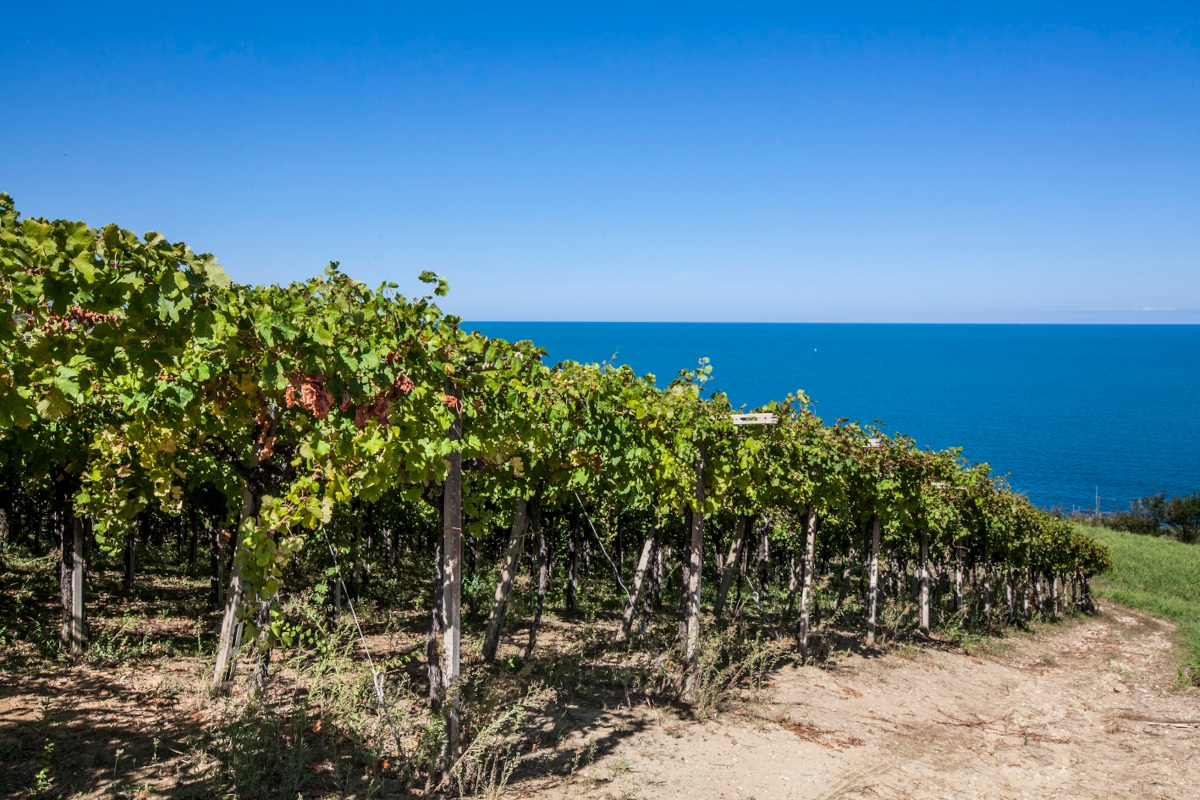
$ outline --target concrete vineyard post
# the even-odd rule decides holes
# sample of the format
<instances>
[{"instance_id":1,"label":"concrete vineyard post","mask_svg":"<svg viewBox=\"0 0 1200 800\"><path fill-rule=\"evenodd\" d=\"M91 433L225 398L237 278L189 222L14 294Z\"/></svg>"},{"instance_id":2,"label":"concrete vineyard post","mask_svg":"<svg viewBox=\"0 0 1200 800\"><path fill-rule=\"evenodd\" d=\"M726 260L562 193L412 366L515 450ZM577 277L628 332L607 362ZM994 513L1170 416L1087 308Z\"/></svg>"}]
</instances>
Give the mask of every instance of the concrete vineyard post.
<instances>
[{"instance_id":1,"label":"concrete vineyard post","mask_svg":"<svg viewBox=\"0 0 1200 800\"><path fill-rule=\"evenodd\" d=\"M457 682L460 674L461 618L462 502L462 456L459 446L462 435L461 397L456 389L450 386L446 394L453 399L455 416L447 435L454 447L447 459L447 473L444 489L443 547L444 557L443 584L444 654L443 687L446 693L444 700L447 730L447 766L458 757L460 714Z\"/></svg>"},{"instance_id":2,"label":"concrete vineyard post","mask_svg":"<svg viewBox=\"0 0 1200 800\"><path fill-rule=\"evenodd\" d=\"M930 631L930 575L929 552L929 539L927 529L922 529L918 570L919 582L919 627L922 635L928 636Z\"/></svg>"},{"instance_id":3,"label":"concrete vineyard post","mask_svg":"<svg viewBox=\"0 0 1200 800\"><path fill-rule=\"evenodd\" d=\"M810 504L806 508L804 566L802 582L797 640L802 659L806 659L808 654L808 642L813 601L813 574L815 570L815 541L818 523L818 516L814 505Z\"/></svg>"},{"instance_id":4,"label":"concrete vineyard post","mask_svg":"<svg viewBox=\"0 0 1200 800\"><path fill-rule=\"evenodd\" d=\"M963 571L962 546L955 543L954 569L953 582L955 606L956 612L962 613L964 609L963 600Z\"/></svg>"},{"instance_id":5,"label":"concrete vineyard post","mask_svg":"<svg viewBox=\"0 0 1200 800\"><path fill-rule=\"evenodd\" d=\"M442 544L440 532L442 514L439 510L439 535L436 539L433 548L434 574L430 619L426 637L426 656L430 703L433 711L440 711L443 695L443 676L441 642L445 629L443 612L444 562L442 555Z\"/></svg>"},{"instance_id":6,"label":"concrete vineyard post","mask_svg":"<svg viewBox=\"0 0 1200 800\"><path fill-rule=\"evenodd\" d=\"M691 520L687 598L686 652L687 672L685 680L685 698L693 698L699 674L701 591L701 582L703 551L703 538L705 490L704 479L706 451L705 445L701 442L700 451L695 466L695 485L694 494L695 508Z\"/></svg>"},{"instance_id":7,"label":"concrete vineyard post","mask_svg":"<svg viewBox=\"0 0 1200 800\"><path fill-rule=\"evenodd\" d=\"M868 566L868 608L866 646L875 646L876 634L878 606L879 550L881 534L881 521L878 515L873 515L870 522L871 536L871 548Z\"/></svg>"}]
</instances>

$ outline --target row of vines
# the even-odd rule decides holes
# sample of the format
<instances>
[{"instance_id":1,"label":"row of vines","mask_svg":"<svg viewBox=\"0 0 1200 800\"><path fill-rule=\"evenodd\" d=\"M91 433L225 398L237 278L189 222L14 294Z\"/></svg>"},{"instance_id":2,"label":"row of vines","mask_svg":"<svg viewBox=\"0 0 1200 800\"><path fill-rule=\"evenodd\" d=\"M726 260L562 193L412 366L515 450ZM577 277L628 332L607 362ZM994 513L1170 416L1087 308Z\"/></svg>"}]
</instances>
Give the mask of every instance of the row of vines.
<instances>
[{"instance_id":1,"label":"row of vines","mask_svg":"<svg viewBox=\"0 0 1200 800\"><path fill-rule=\"evenodd\" d=\"M331 551L341 558L351 596L362 582L409 562L422 564L430 701L446 721L445 758L458 754L459 677L464 660L496 660L516 575L529 562L535 586L527 648L533 650L548 596L573 612L588 581L619 585L620 620L612 619L614 647L644 647L646 620L667 607L678 623L677 688L685 699L696 693L702 637L740 608L808 657L817 616L851 607L864 645L875 644L886 604L911 603L917 637L951 619L989 629L1092 604L1087 580L1108 567L1102 548L1011 491L984 466L851 421L822 422L801 392L756 409L761 417L747 419L721 394L704 391L710 368L703 362L663 387L627 367L566 362L550 366L533 342L511 343L469 331L434 303L448 288L438 275L424 273L430 296L406 299L390 284L373 290L331 266L320 276L284 287L233 284L214 260L155 234L20 217L8 195L0 195L0 512L4 547L60 548L63 648L77 653L88 646L87 566L96 553L124 560L127 581L136 580L135 552L156 542L210 564L210 602L223 611L210 688L224 692L240 665L253 664L255 683L266 683L273 652L313 635L281 602L315 586L340 607L344 588L327 580ZM462 653L464 572L496 576L479 652Z\"/></svg>"}]
</instances>

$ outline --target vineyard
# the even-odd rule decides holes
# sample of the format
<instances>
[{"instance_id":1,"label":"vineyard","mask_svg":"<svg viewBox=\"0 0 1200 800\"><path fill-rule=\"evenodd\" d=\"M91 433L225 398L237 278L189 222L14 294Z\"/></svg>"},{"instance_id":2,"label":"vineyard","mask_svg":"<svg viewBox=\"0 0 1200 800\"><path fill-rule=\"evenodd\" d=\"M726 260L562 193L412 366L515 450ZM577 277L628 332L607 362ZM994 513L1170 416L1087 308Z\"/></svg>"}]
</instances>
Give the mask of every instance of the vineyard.
<instances>
[{"instance_id":1,"label":"vineyard","mask_svg":"<svg viewBox=\"0 0 1200 800\"><path fill-rule=\"evenodd\" d=\"M1079 529L1032 506L983 465L853 421L819 419L802 391L754 409L733 408L725 396L705 389L712 368L703 360L665 384L615 364L547 363L537 344L485 338L437 307L449 287L439 275L423 273L429 296L406 299L393 284L371 289L330 265L322 275L284 287L236 285L211 257L151 233L21 217L7 194L0 197L0 571L57 584L55 635L34 635L37 614L7 590L1 631L7 658L89 664L101 638L91 622L95 591L131 602L166 574L184 578L181 603L193 603L208 703L236 711L230 740L251 750L249 724L295 742L292 726L329 733L330 748L380 786L459 794L497 792L519 765L549 708L572 692L613 691L627 701L669 704L701 718L784 659L810 662L840 648L869 652L897 639L931 644L1093 610L1090 580L1109 568L1107 552ZM263 774L274 788L341 785L331 776ZM388 651L380 642L386 630L404 630L406 646Z\"/></svg>"}]
</instances>

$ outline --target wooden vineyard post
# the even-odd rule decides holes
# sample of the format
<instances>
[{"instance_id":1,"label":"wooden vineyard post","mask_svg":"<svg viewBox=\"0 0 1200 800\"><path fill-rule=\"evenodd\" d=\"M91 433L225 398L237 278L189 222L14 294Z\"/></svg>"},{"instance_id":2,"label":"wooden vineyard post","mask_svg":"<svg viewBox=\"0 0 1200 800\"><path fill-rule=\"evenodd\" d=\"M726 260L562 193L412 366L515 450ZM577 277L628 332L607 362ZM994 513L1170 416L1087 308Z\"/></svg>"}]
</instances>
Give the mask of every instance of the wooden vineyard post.
<instances>
[{"instance_id":1,"label":"wooden vineyard post","mask_svg":"<svg viewBox=\"0 0 1200 800\"><path fill-rule=\"evenodd\" d=\"M1006 570L1005 581L1006 595L1008 614L1008 619L1010 623L1015 622L1017 611L1016 598L1015 579L1011 567Z\"/></svg>"},{"instance_id":2,"label":"wooden vineyard post","mask_svg":"<svg viewBox=\"0 0 1200 800\"><path fill-rule=\"evenodd\" d=\"M930 576L928 531L923 529L921 535L919 573L919 623L920 633L924 636L929 636L930 630Z\"/></svg>"},{"instance_id":3,"label":"wooden vineyard post","mask_svg":"<svg viewBox=\"0 0 1200 800\"><path fill-rule=\"evenodd\" d=\"M785 616L790 616L795 606L796 597L800 589L803 568L802 563L803 554L794 547L789 557L788 572L788 585L785 609Z\"/></svg>"},{"instance_id":4,"label":"wooden vineyard post","mask_svg":"<svg viewBox=\"0 0 1200 800\"><path fill-rule=\"evenodd\" d=\"M1051 573L1049 588L1051 600L1051 612L1054 619L1058 619L1060 612L1060 593L1061 595L1060 574L1057 570Z\"/></svg>"},{"instance_id":5,"label":"wooden vineyard post","mask_svg":"<svg viewBox=\"0 0 1200 800\"><path fill-rule=\"evenodd\" d=\"M435 713L440 712L443 695L443 674L441 644L445 629L443 614L444 564L442 556L442 545L440 532L435 542L433 555L434 567L433 593L429 625L426 637L427 676L429 685L429 693L431 708ZM439 529L442 515L439 511Z\"/></svg>"},{"instance_id":6,"label":"wooden vineyard post","mask_svg":"<svg viewBox=\"0 0 1200 800\"><path fill-rule=\"evenodd\" d=\"M63 616L61 630L61 645L72 654L81 654L87 645L87 627L85 607L85 597L87 558L83 521L74 513L70 493L64 493L57 514L62 550L60 580Z\"/></svg>"},{"instance_id":7,"label":"wooden vineyard post","mask_svg":"<svg viewBox=\"0 0 1200 800\"><path fill-rule=\"evenodd\" d=\"M483 660L487 663L492 662L496 655L506 613L508 599L518 568L528 524L528 501L524 498L518 498L510 537L495 594L492 608L488 617L482 653Z\"/></svg>"},{"instance_id":8,"label":"wooden vineyard post","mask_svg":"<svg viewBox=\"0 0 1200 800\"><path fill-rule=\"evenodd\" d=\"M580 534L580 526L579 515L576 510L569 516L569 524L567 580L564 602L566 611L571 612L577 610L578 582L579 578Z\"/></svg>"},{"instance_id":9,"label":"wooden vineyard post","mask_svg":"<svg viewBox=\"0 0 1200 800\"><path fill-rule=\"evenodd\" d=\"M985 627L990 627L992 620L992 579L991 546L990 539L985 528L983 536L984 542L983 585L983 620Z\"/></svg>"},{"instance_id":10,"label":"wooden vineyard post","mask_svg":"<svg viewBox=\"0 0 1200 800\"><path fill-rule=\"evenodd\" d=\"M954 568L954 576L953 578L954 584L955 611L961 613L964 611L963 590L963 569L962 546L956 543L954 549L955 553Z\"/></svg>"},{"instance_id":11,"label":"wooden vineyard post","mask_svg":"<svg viewBox=\"0 0 1200 800\"><path fill-rule=\"evenodd\" d=\"M542 526L540 507L540 502L536 499L532 505L530 516L531 523L537 547L538 571L537 595L534 618L530 628L529 638L526 649L526 659L531 656L536 646L537 634L543 613L545 597L550 579L551 555L547 539Z\"/></svg>"},{"instance_id":12,"label":"wooden vineyard post","mask_svg":"<svg viewBox=\"0 0 1200 800\"><path fill-rule=\"evenodd\" d=\"M11 513L6 505L0 503L0 572L6 569Z\"/></svg>"},{"instance_id":13,"label":"wooden vineyard post","mask_svg":"<svg viewBox=\"0 0 1200 800\"><path fill-rule=\"evenodd\" d=\"M209 564L209 581L208 604L210 608L217 608L220 604L220 539L218 530L211 520L205 519L204 528L208 546Z\"/></svg>"},{"instance_id":14,"label":"wooden vineyard post","mask_svg":"<svg viewBox=\"0 0 1200 800\"><path fill-rule=\"evenodd\" d=\"M839 587L838 595L835 608L840 611L850 590L852 565L857 555L858 554L852 549L842 556L840 566L841 576Z\"/></svg>"},{"instance_id":15,"label":"wooden vineyard post","mask_svg":"<svg viewBox=\"0 0 1200 800\"><path fill-rule=\"evenodd\" d=\"M813 574L815 570L815 543L818 521L817 513L814 505L810 503L806 508L805 529L804 573L802 584L797 638L802 660L807 658L813 595Z\"/></svg>"},{"instance_id":16,"label":"wooden vineyard post","mask_svg":"<svg viewBox=\"0 0 1200 800\"><path fill-rule=\"evenodd\" d=\"M59 539L60 557L60 587L61 603L60 646L69 652L72 650L73 610L73 572L75 560L75 542L71 530L65 507L65 502L60 499L58 503L50 512L50 522Z\"/></svg>"},{"instance_id":17,"label":"wooden vineyard post","mask_svg":"<svg viewBox=\"0 0 1200 800\"><path fill-rule=\"evenodd\" d=\"M189 519L187 522L188 527L187 554L187 573L190 577L195 571L195 564L197 556L198 536L197 528L194 519Z\"/></svg>"},{"instance_id":18,"label":"wooden vineyard post","mask_svg":"<svg viewBox=\"0 0 1200 800\"><path fill-rule=\"evenodd\" d=\"M270 613L274 601L274 597L264 599L260 599L255 619L255 623L259 630L259 635L257 641L258 656L252 678L252 691L256 696L260 696L265 692L269 677L269 669L272 647L268 645L269 639Z\"/></svg>"},{"instance_id":19,"label":"wooden vineyard post","mask_svg":"<svg viewBox=\"0 0 1200 800\"><path fill-rule=\"evenodd\" d=\"M1031 567L1029 571L1029 578L1030 592L1033 596L1033 606L1039 616L1045 616L1045 598L1043 586L1043 576L1041 572Z\"/></svg>"},{"instance_id":20,"label":"wooden vineyard post","mask_svg":"<svg viewBox=\"0 0 1200 800\"><path fill-rule=\"evenodd\" d=\"M680 550L680 587L677 614L677 621L678 635L681 646L686 654L687 646L689 601L691 584L690 580L691 560L690 554L691 542L691 533L693 525L693 512L690 507L685 509L683 539Z\"/></svg>"},{"instance_id":21,"label":"wooden vineyard post","mask_svg":"<svg viewBox=\"0 0 1200 800\"><path fill-rule=\"evenodd\" d=\"M1014 572L1014 580L1018 588L1018 605L1022 619L1027 620L1031 617L1031 601L1030 596L1032 592L1029 575L1031 570L1027 567L1023 572L1024 574Z\"/></svg>"},{"instance_id":22,"label":"wooden vineyard post","mask_svg":"<svg viewBox=\"0 0 1200 800\"><path fill-rule=\"evenodd\" d=\"M642 603L650 567L658 549L659 528L655 527L645 542L639 560L632 589L632 601L626 605L621 624L615 641L619 644L627 640L631 632L633 619Z\"/></svg>"},{"instance_id":23,"label":"wooden vineyard post","mask_svg":"<svg viewBox=\"0 0 1200 800\"><path fill-rule=\"evenodd\" d=\"M446 717L447 747L445 766L449 767L458 757L460 717L458 683L460 671L461 615L462 529L462 458L458 443L462 437L461 398L456 388L450 385L446 394L454 401L453 409L455 416L447 434L453 448L447 459L447 473L443 494L444 511L443 522L443 587L444 653L443 686L445 690L444 709Z\"/></svg>"},{"instance_id":24,"label":"wooden vineyard post","mask_svg":"<svg viewBox=\"0 0 1200 800\"><path fill-rule=\"evenodd\" d=\"M738 520L736 531L723 567L721 578L714 604L714 616L719 621L722 617L731 585L738 570L745 539L751 524L749 516L741 516Z\"/></svg>"},{"instance_id":25,"label":"wooden vineyard post","mask_svg":"<svg viewBox=\"0 0 1200 800\"><path fill-rule=\"evenodd\" d=\"M759 589L765 592L769 578L770 549L769 534L769 527L759 525L756 558L757 562ZM747 522L746 536L753 534L753 529Z\"/></svg>"},{"instance_id":26,"label":"wooden vineyard post","mask_svg":"<svg viewBox=\"0 0 1200 800\"><path fill-rule=\"evenodd\" d=\"M705 489L704 478L706 451L705 445L701 442L695 468L695 482L694 499L696 508L691 516L688 583L686 639L686 655L687 669L684 695L688 700L693 698L699 674L701 591L701 579L703 556L703 537Z\"/></svg>"},{"instance_id":27,"label":"wooden vineyard post","mask_svg":"<svg viewBox=\"0 0 1200 800\"><path fill-rule=\"evenodd\" d=\"M124 546L124 569L122 585L122 591L126 594L132 594L136 568L135 566L136 558L136 530L132 527L127 531Z\"/></svg>"},{"instance_id":28,"label":"wooden vineyard post","mask_svg":"<svg viewBox=\"0 0 1200 800\"><path fill-rule=\"evenodd\" d=\"M87 624L85 608L85 592L87 564L87 550L85 541L83 520L72 510L70 514L71 530L74 546L74 554L71 579L72 587L71 620L71 652L80 654L87 647Z\"/></svg>"},{"instance_id":29,"label":"wooden vineyard post","mask_svg":"<svg viewBox=\"0 0 1200 800\"><path fill-rule=\"evenodd\" d=\"M258 513L258 499L247 479L243 489L243 500L237 528L233 538L234 561L230 582L225 599L225 605L220 632L217 654L210 691L216 693L226 688L234 675L237 651L240 647L244 625L241 616L245 593L245 583L242 566L237 554L242 546L242 527Z\"/></svg>"},{"instance_id":30,"label":"wooden vineyard post","mask_svg":"<svg viewBox=\"0 0 1200 800\"><path fill-rule=\"evenodd\" d=\"M875 646L876 634L878 607L878 584L879 550L881 534L881 521L879 515L872 515L870 523L871 535L871 547L868 568L868 609L866 646Z\"/></svg>"},{"instance_id":31,"label":"wooden vineyard post","mask_svg":"<svg viewBox=\"0 0 1200 800\"><path fill-rule=\"evenodd\" d=\"M661 598L664 579L664 561L669 562L669 558L664 558L664 550L669 551L669 545L663 541L663 533L660 520L659 539L652 561L650 572L648 577L649 585L644 591L644 600L642 605L643 613L648 612L652 607L656 607L661 604Z\"/></svg>"}]
</instances>

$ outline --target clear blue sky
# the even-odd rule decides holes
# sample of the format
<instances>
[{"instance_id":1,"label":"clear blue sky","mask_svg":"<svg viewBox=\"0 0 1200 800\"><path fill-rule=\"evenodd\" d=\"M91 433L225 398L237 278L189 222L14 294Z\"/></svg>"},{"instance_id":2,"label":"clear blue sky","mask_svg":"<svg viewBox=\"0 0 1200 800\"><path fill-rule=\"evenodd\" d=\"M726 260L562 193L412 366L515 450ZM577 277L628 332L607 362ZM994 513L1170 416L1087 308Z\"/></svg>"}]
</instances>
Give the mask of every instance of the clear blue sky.
<instances>
[{"instance_id":1,"label":"clear blue sky","mask_svg":"<svg viewBox=\"0 0 1200 800\"><path fill-rule=\"evenodd\" d=\"M452 282L446 308L474 319L873 321L1200 321L1200 3L1186 3L573 3L544 4L423 2L380 6L279 4L8 4L0 28L0 184L27 214L152 229L216 254L236 280L283 282L313 274L334 258L352 275L372 283L393 279L414 293L416 272L433 268Z\"/></svg>"}]
</instances>

